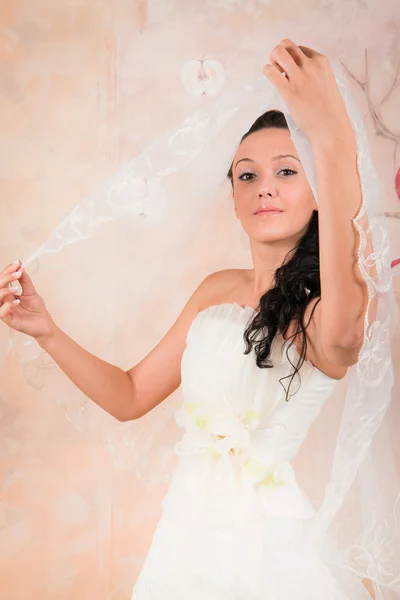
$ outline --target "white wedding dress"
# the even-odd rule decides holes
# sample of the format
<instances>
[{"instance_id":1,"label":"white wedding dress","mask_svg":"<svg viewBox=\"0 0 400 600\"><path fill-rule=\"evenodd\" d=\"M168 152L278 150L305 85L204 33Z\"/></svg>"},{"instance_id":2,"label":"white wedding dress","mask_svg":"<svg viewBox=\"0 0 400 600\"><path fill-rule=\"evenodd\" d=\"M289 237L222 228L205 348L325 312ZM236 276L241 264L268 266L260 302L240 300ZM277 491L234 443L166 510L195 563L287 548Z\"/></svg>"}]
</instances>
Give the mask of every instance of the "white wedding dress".
<instances>
[{"instance_id":1,"label":"white wedding dress","mask_svg":"<svg viewBox=\"0 0 400 600\"><path fill-rule=\"evenodd\" d=\"M272 369L261 369L256 366L254 351L244 356L244 327L256 311L233 302L208 307L196 316L187 334L187 345L182 358L182 388L184 399L175 419L184 429L183 437L176 447L179 460L163 503L163 514L156 529L151 546L133 592L132 600L368 600L372 597L357 577L334 566L336 549L328 539L317 547L306 538L307 519L316 512L297 483L291 462L298 452L310 426L337 383L306 360L301 366L301 389L286 402L285 393L290 379L278 380L294 372L285 351L296 366L298 351L280 336L276 337L271 349ZM299 379L296 375L289 393L298 389Z\"/></svg>"}]
</instances>

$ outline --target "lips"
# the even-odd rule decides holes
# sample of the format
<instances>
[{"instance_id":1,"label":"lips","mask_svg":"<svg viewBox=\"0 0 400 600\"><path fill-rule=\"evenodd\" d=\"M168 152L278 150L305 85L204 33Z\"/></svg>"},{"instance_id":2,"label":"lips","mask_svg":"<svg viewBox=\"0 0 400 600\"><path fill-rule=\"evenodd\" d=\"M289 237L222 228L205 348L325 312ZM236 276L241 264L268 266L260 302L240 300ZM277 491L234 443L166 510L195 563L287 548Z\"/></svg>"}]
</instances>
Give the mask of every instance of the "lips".
<instances>
[{"instance_id":1,"label":"lips","mask_svg":"<svg viewBox=\"0 0 400 600\"><path fill-rule=\"evenodd\" d=\"M264 213L283 212L282 210L277 207L273 205L269 205L263 206L265 205L259 205L256 210L254 214Z\"/></svg>"},{"instance_id":2,"label":"lips","mask_svg":"<svg viewBox=\"0 0 400 600\"><path fill-rule=\"evenodd\" d=\"M262 208L258 208L256 212L254 213L255 215L260 214L271 214L284 212L282 210L276 207L269 206L271 207Z\"/></svg>"}]
</instances>

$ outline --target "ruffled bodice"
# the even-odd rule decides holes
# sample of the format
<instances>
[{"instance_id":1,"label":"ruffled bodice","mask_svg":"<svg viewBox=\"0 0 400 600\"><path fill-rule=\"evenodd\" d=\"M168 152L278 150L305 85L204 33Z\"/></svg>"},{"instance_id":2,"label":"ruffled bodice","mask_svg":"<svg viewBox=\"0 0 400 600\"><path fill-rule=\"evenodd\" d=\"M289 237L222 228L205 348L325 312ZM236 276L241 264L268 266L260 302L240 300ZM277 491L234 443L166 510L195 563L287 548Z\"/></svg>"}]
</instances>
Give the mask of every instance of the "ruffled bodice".
<instances>
[{"instance_id":1,"label":"ruffled bodice","mask_svg":"<svg viewBox=\"0 0 400 600\"><path fill-rule=\"evenodd\" d=\"M175 416L177 422L184 430L182 438L175 448L180 458L163 504L164 513L176 518L201 523L214 524L266 516L291 516L307 518L315 512L298 485L291 462L299 450L308 430L338 381L328 376L306 360L291 384L289 401L285 401L287 387L299 357L296 348L279 335L274 338L270 356L274 367L261 369L256 365L254 349L245 356L244 328L256 310L235 303L210 306L197 314L189 330L181 367L183 401Z\"/></svg>"}]
</instances>

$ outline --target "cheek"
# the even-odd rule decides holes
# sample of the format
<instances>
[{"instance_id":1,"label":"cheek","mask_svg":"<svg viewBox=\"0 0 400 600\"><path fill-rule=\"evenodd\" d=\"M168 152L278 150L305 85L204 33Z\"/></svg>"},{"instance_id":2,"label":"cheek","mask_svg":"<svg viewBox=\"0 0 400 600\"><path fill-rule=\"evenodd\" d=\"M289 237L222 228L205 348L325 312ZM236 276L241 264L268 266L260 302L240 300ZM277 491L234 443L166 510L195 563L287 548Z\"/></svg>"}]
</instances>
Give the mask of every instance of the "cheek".
<instances>
[{"instance_id":1,"label":"cheek","mask_svg":"<svg viewBox=\"0 0 400 600\"><path fill-rule=\"evenodd\" d=\"M316 205L314 197L310 191L301 189L296 191L292 189L292 193L287 196L284 200L284 207L286 212L291 215L292 218L297 219L302 219L311 213L316 207Z\"/></svg>"},{"instance_id":2,"label":"cheek","mask_svg":"<svg viewBox=\"0 0 400 600\"><path fill-rule=\"evenodd\" d=\"M252 195L250 191L251 190L242 189L234 191L234 203L236 208L236 212L241 215L245 216L252 212L252 210L255 210L254 203L254 194Z\"/></svg>"}]
</instances>

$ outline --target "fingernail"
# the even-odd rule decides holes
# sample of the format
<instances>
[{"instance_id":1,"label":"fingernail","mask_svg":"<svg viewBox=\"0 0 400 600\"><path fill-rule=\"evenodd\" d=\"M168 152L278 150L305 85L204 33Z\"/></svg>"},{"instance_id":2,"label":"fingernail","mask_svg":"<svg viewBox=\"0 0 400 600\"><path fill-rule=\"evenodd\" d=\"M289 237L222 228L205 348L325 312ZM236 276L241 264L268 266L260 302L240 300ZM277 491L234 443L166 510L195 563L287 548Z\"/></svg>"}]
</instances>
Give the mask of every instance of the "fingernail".
<instances>
[{"instance_id":1,"label":"fingernail","mask_svg":"<svg viewBox=\"0 0 400 600\"><path fill-rule=\"evenodd\" d=\"M16 260L12 263L13 266L18 264L20 261L18 260L20 259Z\"/></svg>"}]
</instances>

